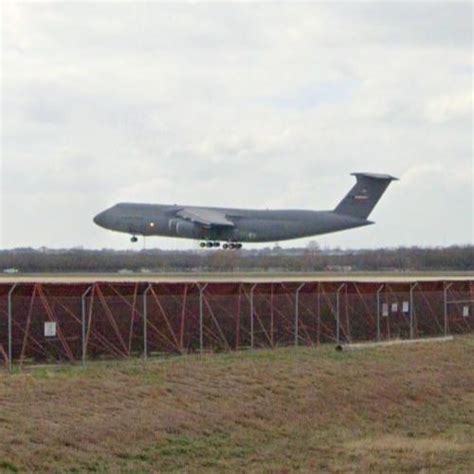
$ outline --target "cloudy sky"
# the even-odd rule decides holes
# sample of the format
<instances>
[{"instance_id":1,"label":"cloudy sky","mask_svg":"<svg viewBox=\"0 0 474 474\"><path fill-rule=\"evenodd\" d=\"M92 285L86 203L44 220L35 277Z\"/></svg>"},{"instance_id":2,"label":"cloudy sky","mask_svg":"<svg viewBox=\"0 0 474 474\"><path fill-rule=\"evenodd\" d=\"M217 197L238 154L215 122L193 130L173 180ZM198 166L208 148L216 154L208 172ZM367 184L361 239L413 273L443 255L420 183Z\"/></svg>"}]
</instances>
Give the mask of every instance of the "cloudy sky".
<instances>
[{"instance_id":1,"label":"cloudy sky","mask_svg":"<svg viewBox=\"0 0 474 474\"><path fill-rule=\"evenodd\" d=\"M472 63L473 3L429 2L228 3L78 2L34 3L2 2L1 69L2 82L1 209L1 247L34 246L66 247L70 246L130 248L129 238L94 226L92 216L118 201L172 203L257 208L332 209L352 185L351 171L385 172L399 177L371 216L378 225L316 238L321 245L351 247L460 244L473 242L473 226ZM194 248L195 244L185 241L155 238L147 241L147 247ZM306 245L305 240L288 243Z\"/></svg>"}]
</instances>

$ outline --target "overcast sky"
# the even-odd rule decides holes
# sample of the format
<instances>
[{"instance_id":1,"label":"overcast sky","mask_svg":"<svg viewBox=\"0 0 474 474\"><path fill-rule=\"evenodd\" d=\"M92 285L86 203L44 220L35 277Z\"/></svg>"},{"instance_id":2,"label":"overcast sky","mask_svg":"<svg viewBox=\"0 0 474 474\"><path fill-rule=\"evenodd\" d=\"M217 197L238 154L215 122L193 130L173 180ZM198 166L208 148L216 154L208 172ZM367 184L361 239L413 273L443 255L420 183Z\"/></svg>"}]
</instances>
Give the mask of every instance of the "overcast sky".
<instances>
[{"instance_id":1,"label":"overcast sky","mask_svg":"<svg viewBox=\"0 0 474 474\"><path fill-rule=\"evenodd\" d=\"M345 3L341 2L216 4L192 3L34 3L2 2L2 47L1 246L131 248L129 237L96 227L91 220L96 213L119 201L171 203L236 207L332 209L353 184L352 171L386 172L402 179L392 185L370 218L378 225L315 238L322 246L363 247L473 243L473 186L472 103L473 3L446 2ZM147 247L196 248L194 243L174 239L148 238ZM305 245L308 239L290 242L285 245Z\"/></svg>"}]
</instances>

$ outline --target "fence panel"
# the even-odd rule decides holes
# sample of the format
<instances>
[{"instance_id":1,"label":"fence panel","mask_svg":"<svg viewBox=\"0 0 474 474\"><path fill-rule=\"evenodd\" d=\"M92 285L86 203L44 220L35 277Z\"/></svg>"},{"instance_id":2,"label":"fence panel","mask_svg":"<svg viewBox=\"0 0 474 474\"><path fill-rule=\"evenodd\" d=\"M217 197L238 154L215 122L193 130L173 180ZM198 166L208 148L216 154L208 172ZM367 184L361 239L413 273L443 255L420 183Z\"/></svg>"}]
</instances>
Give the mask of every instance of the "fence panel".
<instances>
[{"instance_id":1,"label":"fence panel","mask_svg":"<svg viewBox=\"0 0 474 474\"><path fill-rule=\"evenodd\" d=\"M0 367L8 367L8 294L10 290L13 285L0 285Z\"/></svg>"},{"instance_id":2,"label":"fence panel","mask_svg":"<svg viewBox=\"0 0 474 474\"><path fill-rule=\"evenodd\" d=\"M474 332L474 282L457 282L447 286L447 304L448 326L449 333L454 334L463 334L471 332Z\"/></svg>"}]
</instances>

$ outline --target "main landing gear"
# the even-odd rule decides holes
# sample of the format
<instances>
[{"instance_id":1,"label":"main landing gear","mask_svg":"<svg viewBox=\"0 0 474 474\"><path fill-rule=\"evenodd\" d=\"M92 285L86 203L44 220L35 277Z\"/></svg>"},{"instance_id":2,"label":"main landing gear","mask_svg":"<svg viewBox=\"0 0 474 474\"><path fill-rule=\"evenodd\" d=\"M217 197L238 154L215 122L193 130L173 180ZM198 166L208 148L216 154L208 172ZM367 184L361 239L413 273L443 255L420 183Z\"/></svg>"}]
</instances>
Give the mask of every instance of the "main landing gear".
<instances>
[{"instance_id":1,"label":"main landing gear","mask_svg":"<svg viewBox=\"0 0 474 474\"><path fill-rule=\"evenodd\" d=\"M222 245L223 250L232 249L239 249L243 248L241 243L233 242L227 242ZM207 248L220 247L220 242L210 241L200 242L200 247L203 248Z\"/></svg>"},{"instance_id":2,"label":"main landing gear","mask_svg":"<svg viewBox=\"0 0 474 474\"><path fill-rule=\"evenodd\" d=\"M201 248L205 248L220 247L220 242L214 241L204 241L206 242L201 242L200 245Z\"/></svg>"},{"instance_id":3,"label":"main landing gear","mask_svg":"<svg viewBox=\"0 0 474 474\"><path fill-rule=\"evenodd\" d=\"M228 243L223 244L223 249L241 249L242 247L242 243L230 242Z\"/></svg>"}]
</instances>

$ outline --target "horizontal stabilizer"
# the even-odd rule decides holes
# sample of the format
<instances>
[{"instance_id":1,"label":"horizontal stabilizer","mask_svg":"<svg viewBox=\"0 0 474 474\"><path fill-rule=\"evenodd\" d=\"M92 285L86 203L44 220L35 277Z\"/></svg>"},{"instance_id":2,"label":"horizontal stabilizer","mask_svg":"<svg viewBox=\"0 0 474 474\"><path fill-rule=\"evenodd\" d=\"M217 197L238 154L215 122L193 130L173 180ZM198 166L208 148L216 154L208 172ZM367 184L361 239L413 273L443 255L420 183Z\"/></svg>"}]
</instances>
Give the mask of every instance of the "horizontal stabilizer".
<instances>
[{"instance_id":1,"label":"horizontal stabilizer","mask_svg":"<svg viewBox=\"0 0 474 474\"><path fill-rule=\"evenodd\" d=\"M346 196L339 204L334 211L338 214L364 219L368 217L391 182L398 179L392 176L384 174L366 173L351 173L358 180L354 186Z\"/></svg>"}]
</instances>

